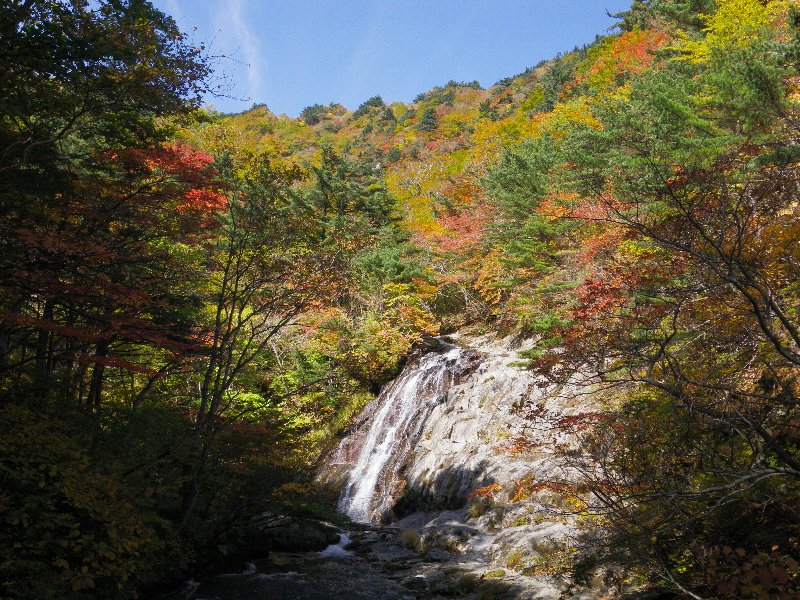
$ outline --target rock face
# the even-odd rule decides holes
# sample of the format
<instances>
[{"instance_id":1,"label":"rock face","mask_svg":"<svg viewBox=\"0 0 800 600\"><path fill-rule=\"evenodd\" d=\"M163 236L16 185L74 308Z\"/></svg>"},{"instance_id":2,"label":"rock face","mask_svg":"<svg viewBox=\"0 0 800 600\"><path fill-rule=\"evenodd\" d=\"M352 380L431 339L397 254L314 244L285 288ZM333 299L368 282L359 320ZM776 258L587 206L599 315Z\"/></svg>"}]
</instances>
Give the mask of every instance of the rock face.
<instances>
[{"instance_id":1,"label":"rock face","mask_svg":"<svg viewBox=\"0 0 800 600\"><path fill-rule=\"evenodd\" d=\"M530 342L517 342L512 338L500 339L488 335L483 337L453 336L455 342L480 354L480 362L470 375L449 390L446 399L432 409L415 444L413 455L404 466L405 490L394 510L400 515L421 511L458 509L466 504L470 493L485 486L496 486L492 495L496 501L508 501L514 494L514 484L527 477L537 480L569 479L570 473L554 455L555 444L567 442L563 434L553 428L553 415L566 416L587 409L586 400L576 400L574 390L544 386L542 380L522 368L519 352L530 347Z\"/></svg>"},{"instance_id":2,"label":"rock face","mask_svg":"<svg viewBox=\"0 0 800 600\"><path fill-rule=\"evenodd\" d=\"M379 396L364 409L351 431L334 452L326 458L319 479L324 484L342 488L338 509L356 521L377 523L389 520L393 517L391 510L399 490L404 487L400 468L408 462L410 453L422 432L422 427L431 410L446 398L446 391L464 377L473 363L473 353L442 340L434 351L412 359L398 378L383 388Z\"/></svg>"},{"instance_id":3,"label":"rock face","mask_svg":"<svg viewBox=\"0 0 800 600\"><path fill-rule=\"evenodd\" d=\"M384 520L388 515L413 541L414 548L442 569L504 584L509 591L508 597L531 598L595 598L614 591L605 583L590 590L578 590L558 574L558 565L565 564L574 544L575 518L564 504L570 502L552 486L533 486L534 482L561 482L574 480L575 475L555 448L572 440L553 423L564 417L593 410L595 400L578 386L547 386L530 372L520 368L520 352L532 346L524 340L466 333L448 338L459 350L450 349L452 379L437 391L438 397L423 397L412 426L395 428L393 435L401 436L396 446L405 449L391 461L381 465L381 484L375 488L373 500L380 499ZM359 476L353 467L366 444L360 441L375 424L374 415L380 410L378 403L363 413L352 434L323 469ZM399 380L410 378L423 362L410 363Z\"/></svg>"},{"instance_id":4,"label":"rock face","mask_svg":"<svg viewBox=\"0 0 800 600\"><path fill-rule=\"evenodd\" d=\"M597 400L579 385L550 386L521 367L520 352L532 347L529 341L491 336L455 335L452 341L481 354L480 363L467 378L449 389L446 400L433 408L427 418L412 455L404 467L405 488L394 512L403 517L396 525L418 532L422 549L443 548L452 554L445 566L505 585L509 591L507 597L552 599L563 598L597 598L615 591L602 582L591 589L581 589L559 574L559 566L566 565L575 542L576 518L556 486L537 486L533 483L574 481L577 477L556 449L573 441L555 423L564 417L593 410Z\"/></svg>"},{"instance_id":5,"label":"rock face","mask_svg":"<svg viewBox=\"0 0 800 600\"><path fill-rule=\"evenodd\" d=\"M470 494L477 489L495 485L494 499L507 500L513 495L512 484L526 477L538 480L570 477L566 469L554 456L554 444L565 441L548 420L554 415L566 416L586 409L585 401L576 401L569 390L542 387L542 382L521 366L519 352L530 347L529 343L489 336L460 335L452 337L435 351L412 360L397 379L383 389L378 397L365 408L339 446L323 461L318 480L342 491L339 509L357 521L378 523L391 521L417 511L452 510L464 507Z\"/></svg>"}]
</instances>

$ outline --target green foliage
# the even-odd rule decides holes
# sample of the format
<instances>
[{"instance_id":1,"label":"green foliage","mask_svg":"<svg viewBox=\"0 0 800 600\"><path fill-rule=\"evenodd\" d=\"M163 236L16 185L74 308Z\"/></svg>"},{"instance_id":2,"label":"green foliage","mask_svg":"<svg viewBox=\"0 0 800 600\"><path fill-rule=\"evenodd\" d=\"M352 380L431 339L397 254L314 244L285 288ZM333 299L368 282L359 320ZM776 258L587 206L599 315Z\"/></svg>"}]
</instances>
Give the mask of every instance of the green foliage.
<instances>
[{"instance_id":1,"label":"green foliage","mask_svg":"<svg viewBox=\"0 0 800 600\"><path fill-rule=\"evenodd\" d=\"M481 103L479 109L481 118L489 119L490 120L495 121L500 118L496 108L491 104L491 100L487 99Z\"/></svg>"},{"instance_id":2,"label":"green foliage","mask_svg":"<svg viewBox=\"0 0 800 600\"><path fill-rule=\"evenodd\" d=\"M411 340L400 331L389 324L371 317L358 324L357 328L351 332L347 339L342 355L343 362L349 372L361 381L372 384L382 384L396 376L399 370L401 363L411 349Z\"/></svg>"},{"instance_id":3,"label":"green foliage","mask_svg":"<svg viewBox=\"0 0 800 600\"><path fill-rule=\"evenodd\" d=\"M356 161L338 154L331 147L324 147L321 152L319 166L311 166L315 179L315 186L298 198L304 206L311 209L320 226L320 237L329 239L344 236L353 240L356 236L365 241L379 229L390 225L396 221L396 199L390 194L376 169L375 164L368 160Z\"/></svg>"},{"instance_id":4,"label":"green foliage","mask_svg":"<svg viewBox=\"0 0 800 600\"><path fill-rule=\"evenodd\" d=\"M552 172L561 159L561 149L551 136L542 137L524 141L521 145L504 153L499 164L489 171L483 183L500 211L492 230L492 237L504 252L504 261L513 268L523 268L541 272L550 271L557 263L557 253L572 224L542 210L542 202L547 198L553 178Z\"/></svg>"},{"instance_id":5,"label":"green foliage","mask_svg":"<svg viewBox=\"0 0 800 600\"><path fill-rule=\"evenodd\" d=\"M506 572L503 568L499 568L488 571L484 574L484 578L489 579L497 579L502 578L506 576Z\"/></svg>"},{"instance_id":6,"label":"green foliage","mask_svg":"<svg viewBox=\"0 0 800 600\"><path fill-rule=\"evenodd\" d=\"M705 20L706 34L682 39L669 60L634 77L621 93L598 98L593 104L598 124L577 125L563 132L558 151L538 148L530 158L511 148L486 183L499 206L541 209L541 194L556 196L555 208L583 221L576 232L583 240L580 266L588 270L575 290L574 309L528 320L532 329L552 333L526 356L547 374L568 365L583 371L588 364L603 365L598 382L631 385L594 425L578 422L578 430L592 431L580 439L603 474L587 478L590 487L611 495L598 509L608 521L605 542L627 561L705 597L761 597L794 594L796 529L780 526L797 507L796 476L780 469L795 469L798 444L786 425L798 418L793 406L775 410L778 393L796 398L797 356L782 346L796 326L773 315L795 313L798 295L781 266L796 244L796 206L784 190L797 184L796 166L785 150L796 104L786 87L794 76L792 41L775 42L776 31L765 27L768 3L719 2L720 10ZM563 355L545 351L551 339L563 342ZM756 583L752 560L735 560L758 557L763 579ZM766 249L760 240L780 230L783 234ZM690 3L662 3L661 8L686 8ZM555 169L543 163L539 154L554 157ZM767 298L751 290L768 288ZM533 239L542 239L535 222ZM759 381L769 372L767 388Z\"/></svg>"},{"instance_id":7,"label":"green foliage","mask_svg":"<svg viewBox=\"0 0 800 600\"><path fill-rule=\"evenodd\" d=\"M415 97L414 102L434 107L441 105L447 105L452 106L456 97L456 91L454 87L444 86L446 87L437 87L427 93L422 93Z\"/></svg>"},{"instance_id":8,"label":"green foliage","mask_svg":"<svg viewBox=\"0 0 800 600\"><path fill-rule=\"evenodd\" d=\"M402 158L402 153L401 149L397 146L392 146L388 151L385 156L385 160L390 163L396 162Z\"/></svg>"},{"instance_id":9,"label":"green foliage","mask_svg":"<svg viewBox=\"0 0 800 600\"><path fill-rule=\"evenodd\" d=\"M369 114L371 108L380 108L382 107L387 108L384 102L380 96L374 96L362 103L356 110L353 114L353 118L356 119L362 116Z\"/></svg>"},{"instance_id":10,"label":"green foliage","mask_svg":"<svg viewBox=\"0 0 800 600\"><path fill-rule=\"evenodd\" d=\"M315 125L321 122L327 114L327 108L319 103L305 107L300 114L300 118L308 125Z\"/></svg>"},{"instance_id":11,"label":"green foliage","mask_svg":"<svg viewBox=\"0 0 800 600\"><path fill-rule=\"evenodd\" d=\"M525 220L547 195L550 171L558 162L557 147L552 137L544 136L533 140L526 140L519 146L504 153L498 165L489 171L484 183L487 189L510 218L516 221Z\"/></svg>"},{"instance_id":12,"label":"green foliage","mask_svg":"<svg viewBox=\"0 0 800 600\"><path fill-rule=\"evenodd\" d=\"M384 109L381 115L380 120L382 122L388 127L392 126L397 122L397 118L391 108L387 106Z\"/></svg>"},{"instance_id":13,"label":"green foliage","mask_svg":"<svg viewBox=\"0 0 800 600\"><path fill-rule=\"evenodd\" d=\"M462 82L451 80L443 87L447 88L451 87L458 88L460 87L478 90L482 90L483 88L477 80L473 80L469 82Z\"/></svg>"},{"instance_id":14,"label":"green foliage","mask_svg":"<svg viewBox=\"0 0 800 600\"><path fill-rule=\"evenodd\" d=\"M408 283L417 278L425 277L426 261L420 249L402 238L395 235L389 231L384 231L379 238L379 243L373 247L366 249L355 258L353 264L362 286L366 290L379 290L385 283Z\"/></svg>"},{"instance_id":15,"label":"green foliage","mask_svg":"<svg viewBox=\"0 0 800 600\"><path fill-rule=\"evenodd\" d=\"M542 110L552 110L554 107L565 84L573 80L575 76L577 64L576 57L572 55L556 57L545 69L539 81L543 94L543 99L540 106Z\"/></svg>"},{"instance_id":16,"label":"green foliage","mask_svg":"<svg viewBox=\"0 0 800 600\"><path fill-rule=\"evenodd\" d=\"M4 186L0 190L5 194L12 189L17 192L30 186L29 174L53 173L64 166L66 160L108 148L120 148L147 144L155 135L163 140L168 130L156 117L187 112L197 107L209 69L203 58L203 49L191 47L171 18L156 10L148 3L98 2L91 6L87 3L56 1L44 3L10 3L2 8L5 60L0 70L5 84L0 92L0 147L3 151Z\"/></svg>"},{"instance_id":17,"label":"green foliage","mask_svg":"<svg viewBox=\"0 0 800 600\"><path fill-rule=\"evenodd\" d=\"M687 29L691 31L699 31L704 25L703 15L711 14L716 6L714 0L634 0L630 8L614 15L622 20L619 26L622 31L630 31L647 28L652 26L661 20L666 20L683 29Z\"/></svg>"},{"instance_id":18,"label":"green foliage","mask_svg":"<svg viewBox=\"0 0 800 600\"><path fill-rule=\"evenodd\" d=\"M431 107L427 107L422 113L419 119L418 126L419 130L428 132L436 130L438 126L438 117L437 119L435 108Z\"/></svg>"},{"instance_id":19,"label":"green foliage","mask_svg":"<svg viewBox=\"0 0 800 600\"><path fill-rule=\"evenodd\" d=\"M81 417L37 413L8 403L0 411L0 523L0 542L4 547L1 579L5 597L33 599L63 598L67 589L70 598L107 597L130 597L137 586L148 580L148 571L159 572L158 563L169 550L178 551L174 535L154 514L141 511L135 488L118 472L111 474L92 461L87 449L90 439L82 432Z\"/></svg>"}]
</instances>

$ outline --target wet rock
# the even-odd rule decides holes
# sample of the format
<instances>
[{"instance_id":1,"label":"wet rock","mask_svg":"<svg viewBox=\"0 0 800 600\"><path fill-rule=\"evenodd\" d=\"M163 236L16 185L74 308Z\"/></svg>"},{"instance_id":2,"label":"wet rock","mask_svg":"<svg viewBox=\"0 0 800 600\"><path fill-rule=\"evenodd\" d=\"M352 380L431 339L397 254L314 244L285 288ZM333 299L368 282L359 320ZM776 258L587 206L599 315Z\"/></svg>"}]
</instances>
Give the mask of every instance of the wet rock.
<instances>
[{"instance_id":1,"label":"wet rock","mask_svg":"<svg viewBox=\"0 0 800 600\"><path fill-rule=\"evenodd\" d=\"M372 499L394 499L393 511L381 513L399 518L398 531L353 537L355 551L379 571L417 593L417 598L486 596L500 598L589 600L600 597L614 587L605 581L596 581L597 587L579 589L556 572L569 555L576 522L562 495L547 487L535 488L531 484L540 481L569 481L575 474L555 450L573 442L552 424L563 417L593 409L591 394L577 385L548 386L533 373L519 368L520 352L531 348L534 340L500 339L494 335L453 335L451 339L463 349L448 369L451 379L443 395L427 397L425 411L411 426L396 429L402 437L396 461L386 463ZM322 467L324 471L354 463L363 447L369 423L378 408L375 402L358 417L350 435ZM416 373L404 373L406 378L426 375L422 363L411 359L406 369L420 368ZM503 576L486 577L500 571Z\"/></svg>"},{"instance_id":2,"label":"wet rock","mask_svg":"<svg viewBox=\"0 0 800 600\"><path fill-rule=\"evenodd\" d=\"M302 552L307 551L320 551L332 544L336 544L339 540L339 530L332 525L315 520L284 516L265 513L254 518L244 527L237 531L239 543L252 556L258 558L257 553L266 549L273 550Z\"/></svg>"},{"instance_id":3,"label":"wet rock","mask_svg":"<svg viewBox=\"0 0 800 600\"><path fill-rule=\"evenodd\" d=\"M258 565L255 571L243 573L231 573L200 582L190 594L181 596L182 600L195 600L211 598L218 600L327 600L343 598L350 600L412 600L413 596L409 590L373 569L360 558L320 560L308 555L296 555L292 562L285 565L286 571L272 572L268 563Z\"/></svg>"},{"instance_id":4,"label":"wet rock","mask_svg":"<svg viewBox=\"0 0 800 600\"><path fill-rule=\"evenodd\" d=\"M357 550L380 541L381 537L378 532L370 531L362 532L352 533L349 548L355 550Z\"/></svg>"},{"instance_id":5,"label":"wet rock","mask_svg":"<svg viewBox=\"0 0 800 600\"><path fill-rule=\"evenodd\" d=\"M436 594L441 594L446 595L453 591L455 581L452 576L448 576L440 570L429 572L425 575L426 582L431 593Z\"/></svg>"},{"instance_id":6,"label":"wet rock","mask_svg":"<svg viewBox=\"0 0 800 600\"><path fill-rule=\"evenodd\" d=\"M384 387L376 399L366 406L338 447L323 459L317 479L321 485L342 489L340 508L354 520L381 523L391 522L396 517L391 510L403 488L401 468L413 454L425 420L431 409L445 398L444 392L457 381L462 371L462 357L466 351L445 342L439 342L441 348L410 359L398 378ZM349 469L349 475L344 483L340 475Z\"/></svg>"},{"instance_id":7,"label":"wet rock","mask_svg":"<svg viewBox=\"0 0 800 600\"><path fill-rule=\"evenodd\" d=\"M680 597L675 594L675 593L665 590L654 589L656 590L651 590L639 591L625 594L620 597L620 600L674 600Z\"/></svg>"},{"instance_id":8,"label":"wet rock","mask_svg":"<svg viewBox=\"0 0 800 600\"><path fill-rule=\"evenodd\" d=\"M397 543L387 542L383 543L374 544L369 547L369 550L376 559L387 563L392 562L413 560L419 556L415 551L404 547Z\"/></svg>"}]
</instances>

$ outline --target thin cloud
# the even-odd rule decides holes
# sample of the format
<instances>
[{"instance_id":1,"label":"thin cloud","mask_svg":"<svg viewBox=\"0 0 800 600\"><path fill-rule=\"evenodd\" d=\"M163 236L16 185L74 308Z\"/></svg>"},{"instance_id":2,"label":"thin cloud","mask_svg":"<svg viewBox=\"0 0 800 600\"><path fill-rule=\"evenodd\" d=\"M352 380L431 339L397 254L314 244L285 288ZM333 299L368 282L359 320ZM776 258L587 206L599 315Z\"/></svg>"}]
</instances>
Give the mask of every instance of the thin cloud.
<instances>
[{"instance_id":1,"label":"thin cloud","mask_svg":"<svg viewBox=\"0 0 800 600\"><path fill-rule=\"evenodd\" d=\"M230 58L239 62L246 75L246 94L251 100L260 101L266 97L265 79L263 70L265 62L264 54L256 35L250 28L247 16L251 11L248 7L248 0L231 0L220 4L220 8L215 15L214 28L220 35L220 45L230 49Z\"/></svg>"}]
</instances>

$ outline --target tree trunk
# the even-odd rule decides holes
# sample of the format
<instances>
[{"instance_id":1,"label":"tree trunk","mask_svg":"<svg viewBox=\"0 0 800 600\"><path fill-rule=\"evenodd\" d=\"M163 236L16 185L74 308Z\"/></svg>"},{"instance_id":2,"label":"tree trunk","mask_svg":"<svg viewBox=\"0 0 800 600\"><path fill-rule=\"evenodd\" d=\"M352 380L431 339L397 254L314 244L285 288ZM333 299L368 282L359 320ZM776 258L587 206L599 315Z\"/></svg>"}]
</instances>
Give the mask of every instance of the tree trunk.
<instances>
[{"instance_id":1,"label":"tree trunk","mask_svg":"<svg viewBox=\"0 0 800 600\"><path fill-rule=\"evenodd\" d=\"M87 401L87 406L96 413L100 412L105 365L100 362L95 362L93 369ZM97 342L95 356L101 359L107 357L110 341L106 340Z\"/></svg>"},{"instance_id":2,"label":"tree trunk","mask_svg":"<svg viewBox=\"0 0 800 600\"><path fill-rule=\"evenodd\" d=\"M10 325L4 321L0 323L0 372L9 369L11 348L10 331Z\"/></svg>"},{"instance_id":3,"label":"tree trunk","mask_svg":"<svg viewBox=\"0 0 800 600\"><path fill-rule=\"evenodd\" d=\"M50 373L48 367L50 363L49 352L51 333L46 327L40 327L38 331L35 347L35 364L34 387L37 393L44 397L48 395L50 380ZM51 301L45 301L42 313L42 320L47 321L52 321L53 315L53 307Z\"/></svg>"}]
</instances>

